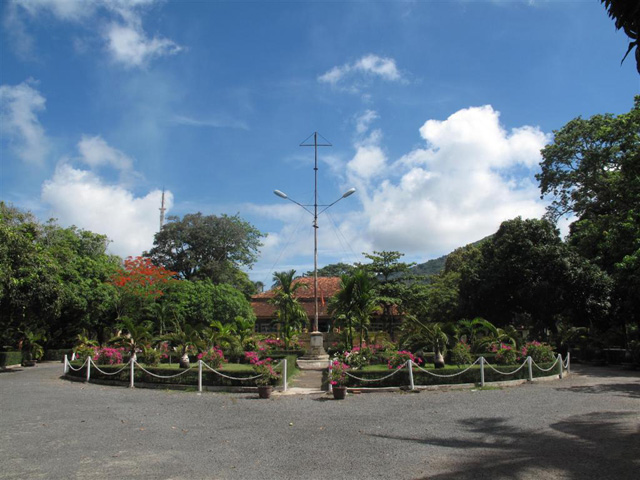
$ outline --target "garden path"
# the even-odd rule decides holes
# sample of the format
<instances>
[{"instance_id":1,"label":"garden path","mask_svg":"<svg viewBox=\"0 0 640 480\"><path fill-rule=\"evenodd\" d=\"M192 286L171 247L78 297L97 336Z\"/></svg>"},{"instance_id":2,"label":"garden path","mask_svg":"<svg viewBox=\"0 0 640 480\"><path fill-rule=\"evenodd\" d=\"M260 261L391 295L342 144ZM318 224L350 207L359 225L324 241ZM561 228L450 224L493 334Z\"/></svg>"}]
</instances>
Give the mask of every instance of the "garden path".
<instances>
[{"instance_id":1,"label":"garden path","mask_svg":"<svg viewBox=\"0 0 640 480\"><path fill-rule=\"evenodd\" d=\"M292 378L290 386L293 389L307 389L315 391L319 393L322 392L322 376L323 372L320 370L300 370L298 374L293 378Z\"/></svg>"}]
</instances>

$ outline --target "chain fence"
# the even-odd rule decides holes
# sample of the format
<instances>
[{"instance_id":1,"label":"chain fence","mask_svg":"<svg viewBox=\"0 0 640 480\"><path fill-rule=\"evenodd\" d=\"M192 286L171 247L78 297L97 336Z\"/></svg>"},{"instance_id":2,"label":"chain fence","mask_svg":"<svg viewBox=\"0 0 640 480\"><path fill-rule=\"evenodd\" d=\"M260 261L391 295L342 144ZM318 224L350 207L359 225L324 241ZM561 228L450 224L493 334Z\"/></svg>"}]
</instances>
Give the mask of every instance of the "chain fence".
<instances>
[{"instance_id":1,"label":"chain fence","mask_svg":"<svg viewBox=\"0 0 640 480\"><path fill-rule=\"evenodd\" d=\"M100 368L89 355L80 367L73 367L65 354L64 361L64 374L66 375L71 371L78 372L86 368L85 382L89 382L91 378L91 371L92 367L103 375L112 376L118 375L128 367L130 370L129 380L131 388L135 386L135 368L154 378L163 379L172 379L194 371L189 368L173 375L160 375L150 371L144 367L133 358L128 361L123 367L116 371L112 372L108 372ZM205 367L216 375L229 380L241 382L255 380L264 376L264 374L246 377L234 377L223 373L213 368L201 360L198 360L198 392L203 392L203 367ZM282 372L282 382L283 391L288 390L287 371L287 359L284 358L274 366Z\"/></svg>"}]
</instances>

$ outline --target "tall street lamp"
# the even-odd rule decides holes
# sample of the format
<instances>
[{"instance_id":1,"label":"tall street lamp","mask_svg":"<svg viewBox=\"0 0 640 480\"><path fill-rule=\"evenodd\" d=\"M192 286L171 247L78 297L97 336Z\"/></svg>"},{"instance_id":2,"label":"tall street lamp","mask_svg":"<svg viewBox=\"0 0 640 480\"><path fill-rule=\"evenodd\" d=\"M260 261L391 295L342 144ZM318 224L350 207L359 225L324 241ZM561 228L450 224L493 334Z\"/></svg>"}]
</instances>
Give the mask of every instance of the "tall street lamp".
<instances>
[{"instance_id":1,"label":"tall street lamp","mask_svg":"<svg viewBox=\"0 0 640 480\"><path fill-rule=\"evenodd\" d=\"M348 189L340 198L329 204L323 205L318 205L318 154L317 150L319 146L331 146L331 143L321 144L318 143L318 132L313 132L313 144L302 143L301 146L313 146L315 155L314 172L314 201L313 205L304 205L291 198L285 193L279 190L274 190L274 194L281 198L291 201L301 207L306 211L313 215L314 239L314 317L311 324L310 345L310 352L306 357L311 360L323 360L328 357L323 347L323 339L322 335L318 330L318 318L319 314L318 303L318 277L317 273L318 253L318 216L332 206L356 192L355 188ZM319 212L317 207L324 207ZM313 206L313 211L308 208Z\"/></svg>"}]
</instances>

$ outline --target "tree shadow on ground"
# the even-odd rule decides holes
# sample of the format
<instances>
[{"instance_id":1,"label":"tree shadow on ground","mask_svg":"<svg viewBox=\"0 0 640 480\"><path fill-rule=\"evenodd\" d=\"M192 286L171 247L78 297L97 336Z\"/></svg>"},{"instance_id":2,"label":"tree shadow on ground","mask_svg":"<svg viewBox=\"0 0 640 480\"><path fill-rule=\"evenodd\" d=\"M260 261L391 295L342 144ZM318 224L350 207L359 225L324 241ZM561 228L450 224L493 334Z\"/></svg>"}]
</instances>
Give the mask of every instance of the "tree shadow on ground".
<instances>
[{"instance_id":1,"label":"tree shadow on ground","mask_svg":"<svg viewBox=\"0 0 640 480\"><path fill-rule=\"evenodd\" d=\"M558 388L555 390L574 393L601 394L606 394L640 399L640 383L616 383L614 384L604 384L580 386L576 386L564 388Z\"/></svg>"},{"instance_id":2,"label":"tree shadow on ground","mask_svg":"<svg viewBox=\"0 0 640 480\"><path fill-rule=\"evenodd\" d=\"M625 369L619 366L595 366L580 364L571 364L572 375L573 374L581 375L600 378L625 377L640 380L640 371Z\"/></svg>"},{"instance_id":3,"label":"tree shadow on ground","mask_svg":"<svg viewBox=\"0 0 640 480\"><path fill-rule=\"evenodd\" d=\"M521 478L562 478L569 479L604 478L621 479L636 478L640 467L640 431L637 412L598 412L571 417L566 420L550 425L551 430L530 430L507 424L506 418L469 418L459 422L470 431L469 439L443 438L414 438L373 434L373 436L425 445L425 456L431 455L430 446L451 448L462 452L446 467L446 473L427 474L422 479L437 480L463 480Z\"/></svg>"}]
</instances>

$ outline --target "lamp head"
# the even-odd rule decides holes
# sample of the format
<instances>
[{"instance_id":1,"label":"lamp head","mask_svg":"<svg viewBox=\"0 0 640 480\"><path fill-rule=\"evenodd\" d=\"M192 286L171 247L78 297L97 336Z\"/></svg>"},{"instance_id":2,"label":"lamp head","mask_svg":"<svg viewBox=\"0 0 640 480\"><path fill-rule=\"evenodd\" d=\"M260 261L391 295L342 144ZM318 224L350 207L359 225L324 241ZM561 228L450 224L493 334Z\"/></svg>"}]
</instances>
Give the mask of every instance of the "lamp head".
<instances>
[{"instance_id":1,"label":"lamp head","mask_svg":"<svg viewBox=\"0 0 640 480\"><path fill-rule=\"evenodd\" d=\"M356 189L354 188L352 188L350 189L342 195L342 198L345 198L351 195L356 192Z\"/></svg>"},{"instance_id":2,"label":"lamp head","mask_svg":"<svg viewBox=\"0 0 640 480\"><path fill-rule=\"evenodd\" d=\"M274 192L273 193L279 197L284 198L282 199L287 199L288 197L285 193L279 190L274 190Z\"/></svg>"}]
</instances>

